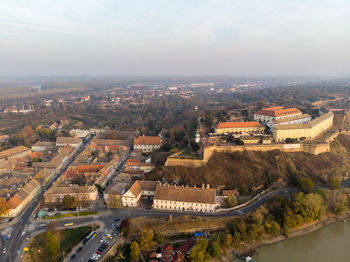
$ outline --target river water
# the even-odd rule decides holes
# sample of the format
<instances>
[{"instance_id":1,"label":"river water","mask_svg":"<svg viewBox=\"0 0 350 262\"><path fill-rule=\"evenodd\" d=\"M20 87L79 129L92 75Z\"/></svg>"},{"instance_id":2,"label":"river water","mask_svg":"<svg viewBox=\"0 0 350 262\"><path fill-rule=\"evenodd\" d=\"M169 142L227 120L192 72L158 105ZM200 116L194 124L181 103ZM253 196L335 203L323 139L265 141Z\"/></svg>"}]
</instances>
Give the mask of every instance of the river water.
<instances>
[{"instance_id":1,"label":"river water","mask_svg":"<svg viewBox=\"0 0 350 262\"><path fill-rule=\"evenodd\" d=\"M347 219L347 223L339 222L325 227L319 230L306 235L281 241L270 245L257 248L257 253L252 257L258 262L308 262L312 261L321 262L350 262L350 219Z\"/></svg>"}]
</instances>

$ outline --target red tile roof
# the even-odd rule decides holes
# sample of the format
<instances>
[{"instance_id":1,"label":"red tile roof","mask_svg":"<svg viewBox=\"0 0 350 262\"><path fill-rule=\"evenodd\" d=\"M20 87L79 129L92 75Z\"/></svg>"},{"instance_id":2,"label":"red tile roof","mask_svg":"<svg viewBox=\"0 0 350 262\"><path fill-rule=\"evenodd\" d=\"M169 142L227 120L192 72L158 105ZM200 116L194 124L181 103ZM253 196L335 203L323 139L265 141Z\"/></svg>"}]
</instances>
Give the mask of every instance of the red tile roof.
<instances>
[{"instance_id":1,"label":"red tile roof","mask_svg":"<svg viewBox=\"0 0 350 262\"><path fill-rule=\"evenodd\" d=\"M300 114L302 113L299 109L295 108L290 108L276 107L272 107L270 108L264 108L258 111L256 114L269 116L273 116L275 117L292 115L296 114Z\"/></svg>"},{"instance_id":2,"label":"red tile roof","mask_svg":"<svg viewBox=\"0 0 350 262\"><path fill-rule=\"evenodd\" d=\"M137 145L160 145L161 143L161 138L157 136L139 136L134 138L134 144Z\"/></svg>"},{"instance_id":3,"label":"red tile roof","mask_svg":"<svg viewBox=\"0 0 350 262\"><path fill-rule=\"evenodd\" d=\"M241 128L258 127L262 127L262 126L259 122L255 121L248 121L244 122L223 122L218 124L217 128Z\"/></svg>"}]
</instances>

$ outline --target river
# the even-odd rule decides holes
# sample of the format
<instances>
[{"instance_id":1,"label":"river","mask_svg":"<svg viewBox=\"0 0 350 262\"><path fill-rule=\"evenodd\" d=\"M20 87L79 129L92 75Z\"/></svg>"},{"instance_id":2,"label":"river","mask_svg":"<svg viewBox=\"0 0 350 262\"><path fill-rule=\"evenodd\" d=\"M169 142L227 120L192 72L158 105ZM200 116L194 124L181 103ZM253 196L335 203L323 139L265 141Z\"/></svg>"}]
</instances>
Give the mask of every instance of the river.
<instances>
[{"instance_id":1,"label":"river","mask_svg":"<svg viewBox=\"0 0 350 262\"><path fill-rule=\"evenodd\" d=\"M339 222L325 227L319 230L306 235L281 241L273 244L257 248L257 253L252 257L258 262L307 262L311 261L322 262L350 262L350 219L347 219L347 223Z\"/></svg>"}]
</instances>

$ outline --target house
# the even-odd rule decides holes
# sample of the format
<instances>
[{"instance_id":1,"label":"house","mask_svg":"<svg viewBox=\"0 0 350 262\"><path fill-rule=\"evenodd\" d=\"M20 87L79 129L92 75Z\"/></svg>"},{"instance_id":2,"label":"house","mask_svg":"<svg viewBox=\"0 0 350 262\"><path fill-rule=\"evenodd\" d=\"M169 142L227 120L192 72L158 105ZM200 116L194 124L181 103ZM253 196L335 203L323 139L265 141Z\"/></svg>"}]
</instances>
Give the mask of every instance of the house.
<instances>
[{"instance_id":1,"label":"house","mask_svg":"<svg viewBox=\"0 0 350 262\"><path fill-rule=\"evenodd\" d=\"M89 130L75 129L73 129L69 131L69 135L73 137L78 137L82 139L83 141L87 141L90 137L91 135Z\"/></svg>"},{"instance_id":2,"label":"house","mask_svg":"<svg viewBox=\"0 0 350 262\"><path fill-rule=\"evenodd\" d=\"M36 179L42 186L47 185L55 179L56 175L56 173L54 169L50 168L45 168L43 169L42 169L37 173L34 175L34 179Z\"/></svg>"},{"instance_id":3,"label":"house","mask_svg":"<svg viewBox=\"0 0 350 262\"><path fill-rule=\"evenodd\" d=\"M77 149L78 148L82 145L82 140L78 137L57 137L56 142L56 146L61 147L69 145L70 146Z\"/></svg>"},{"instance_id":4,"label":"house","mask_svg":"<svg viewBox=\"0 0 350 262\"><path fill-rule=\"evenodd\" d=\"M171 244L167 244L162 246L161 247L161 252L162 256L161 258L161 262L171 262L173 258L174 252L173 246Z\"/></svg>"},{"instance_id":5,"label":"house","mask_svg":"<svg viewBox=\"0 0 350 262\"><path fill-rule=\"evenodd\" d=\"M23 157L31 153L32 152L31 149L23 146L19 146L6 150L0 152L0 160L2 159L4 160L18 158Z\"/></svg>"},{"instance_id":6,"label":"house","mask_svg":"<svg viewBox=\"0 0 350 262\"><path fill-rule=\"evenodd\" d=\"M209 185L200 187L177 186L163 185L159 183L156 187L155 193L154 194L153 207L157 209L200 212L214 212L219 205L219 204L216 200L216 190L209 187Z\"/></svg>"},{"instance_id":7,"label":"house","mask_svg":"<svg viewBox=\"0 0 350 262\"><path fill-rule=\"evenodd\" d=\"M130 188L122 197L122 205L128 207L134 207L138 206L141 197L150 199L153 198L157 183L156 181L136 180Z\"/></svg>"},{"instance_id":8,"label":"house","mask_svg":"<svg viewBox=\"0 0 350 262\"><path fill-rule=\"evenodd\" d=\"M131 171L142 171L143 173L147 173L151 172L155 168L153 164L151 163L143 163L138 159L129 159L126 161L125 170L126 172Z\"/></svg>"},{"instance_id":9,"label":"house","mask_svg":"<svg viewBox=\"0 0 350 262\"><path fill-rule=\"evenodd\" d=\"M149 153L160 148L162 144L162 141L160 137L158 136L148 136L142 135L144 136L139 136L134 138L134 149L136 150L140 150L144 153Z\"/></svg>"},{"instance_id":10,"label":"house","mask_svg":"<svg viewBox=\"0 0 350 262\"><path fill-rule=\"evenodd\" d=\"M57 122L54 122L53 124L49 126L49 129L53 130L57 130L59 125Z\"/></svg>"},{"instance_id":11,"label":"house","mask_svg":"<svg viewBox=\"0 0 350 262\"><path fill-rule=\"evenodd\" d=\"M41 191L41 187L39 182L34 179L32 179L22 187L14 196L9 199L8 203L9 209L8 216L13 217L17 216L24 208L28 206L31 201L37 196L39 195Z\"/></svg>"},{"instance_id":12,"label":"house","mask_svg":"<svg viewBox=\"0 0 350 262\"><path fill-rule=\"evenodd\" d=\"M0 143L7 142L8 142L9 138L9 136L7 135L0 135Z\"/></svg>"},{"instance_id":13,"label":"house","mask_svg":"<svg viewBox=\"0 0 350 262\"><path fill-rule=\"evenodd\" d=\"M216 126L215 133L219 134L232 133L240 134L245 133L262 133L264 132L264 128L259 122L255 121L248 121L244 122L224 122L220 123Z\"/></svg>"},{"instance_id":14,"label":"house","mask_svg":"<svg viewBox=\"0 0 350 262\"><path fill-rule=\"evenodd\" d=\"M239 192L237 190L233 189L234 190L223 190L222 193L224 197L235 196L237 197L239 194Z\"/></svg>"},{"instance_id":15,"label":"house","mask_svg":"<svg viewBox=\"0 0 350 262\"><path fill-rule=\"evenodd\" d=\"M187 254L188 255L189 255L192 248L195 244L196 242L194 238L190 238L192 239L189 239L183 243L176 249L176 253L174 257L173 256L173 261L178 262L182 262Z\"/></svg>"},{"instance_id":16,"label":"house","mask_svg":"<svg viewBox=\"0 0 350 262\"><path fill-rule=\"evenodd\" d=\"M31 146L32 151L39 152L46 151L44 150L54 149L55 147L55 143L53 142L41 141L39 141L37 142Z\"/></svg>"},{"instance_id":17,"label":"house","mask_svg":"<svg viewBox=\"0 0 350 262\"><path fill-rule=\"evenodd\" d=\"M114 208L122 206L121 205L121 200L122 196L127 190L128 183L118 183L117 184L113 184L107 187L103 194L104 196L104 200L108 207Z\"/></svg>"}]
</instances>

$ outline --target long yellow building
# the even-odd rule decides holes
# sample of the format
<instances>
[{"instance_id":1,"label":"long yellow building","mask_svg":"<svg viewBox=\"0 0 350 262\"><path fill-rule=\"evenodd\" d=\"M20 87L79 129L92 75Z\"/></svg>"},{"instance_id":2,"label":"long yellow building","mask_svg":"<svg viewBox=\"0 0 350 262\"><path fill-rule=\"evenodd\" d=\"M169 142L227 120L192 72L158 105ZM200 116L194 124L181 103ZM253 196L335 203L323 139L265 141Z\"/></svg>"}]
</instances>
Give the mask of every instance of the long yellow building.
<instances>
[{"instance_id":1,"label":"long yellow building","mask_svg":"<svg viewBox=\"0 0 350 262\"><path fill-rule=\"evenodd\" d=\"M282 142L289 138L296 138L298 139L303 138L308 139L312 139L320 134L327 129L332 126L333 122L333 115L332 111L325 114L304 124L279 125L276 125L273 130L273 134L274 140L278 142Z\"/></svg>"}]
</instances>

